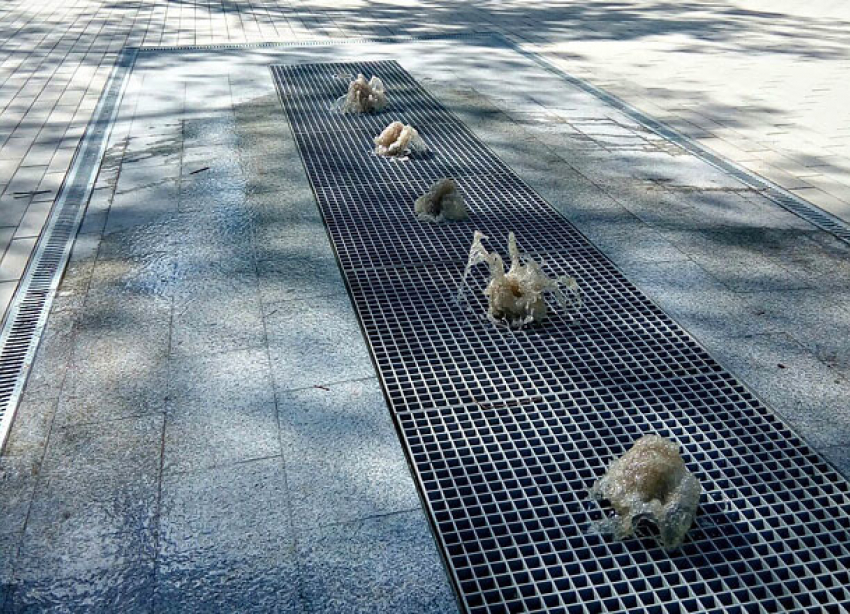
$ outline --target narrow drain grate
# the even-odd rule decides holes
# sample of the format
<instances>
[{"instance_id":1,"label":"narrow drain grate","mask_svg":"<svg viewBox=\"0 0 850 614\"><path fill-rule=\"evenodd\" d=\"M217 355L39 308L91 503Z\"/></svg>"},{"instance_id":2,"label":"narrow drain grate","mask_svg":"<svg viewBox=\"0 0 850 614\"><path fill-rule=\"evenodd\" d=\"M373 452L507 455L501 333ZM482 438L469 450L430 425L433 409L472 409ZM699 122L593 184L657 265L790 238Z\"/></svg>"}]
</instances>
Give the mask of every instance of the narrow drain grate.
<instances>
[{"instance_id":1,"label":"narrow drain grate","mask_svg":"<svg viewBox=\"0 0 850 614\"><path fill-rule=\"evenodd\" d=\"M850 606L850 499L847 482L803 443L680 327L646 298L601 254L444 109L433 115L439 122L415 126L427 135L450 134L453 140L425 139L433 149L432 158L397 163L373 157L368 149L375 118L346 117L348 132L328 107L347 87L340 74L375 74L421 99L422 108L435 103L395 61L272 67L273 75L397 425L462 606L468 612L653 613L846 612ZM648 536L615 543L588 530L601 511L587 500L587 491L608 464L642 434L658 433L680 441L686 461L705 487L697 524L681 549L667 554ZM521 247L542 256L551 272L574 274L583 289L586 309L574 323L557 314L542 326L518 332L499 328L482 319L484 272L476 270L469 299L475 308L459 311L454 299L473 228L487 228L499 244L513 224L522 233ZM455 225L420 224L410 214L413 197L441 173L455 176L471 203L471 223Z\"/></svg>"},{"instance_id":2,"label":"narrow drain grate","mask_svg":"<svg viewBox=\"0 0 850 614\"><path fill-rule=\"evenodd\" d=\"M0 453L10 430L15 412L43 329L46 324L53 298L63 274L104 153L126 81L135 58L135 52L129 50L121 53L84 136L79 145L67 175L55 202L48 221L10 305L0 335Z\"/></svg>"},{"instance_id":3,"label":"narrow drain grate","mask_svg":"<svg viewBox=\"0 0 850 614\"><path fill-rule=\"evenodd\" d=\"M390 264L432 263L445 258L455 262L465 262L468 255L470 238L476 228L494 239L507 236L508 231L515 232L520 245L531 246L546 253L585 248L587 243L576 230L527 186L508 175L465 176L458 187L463 194L471 219L450 224L423 224L418 221L410 204L430 187L429 182L413 180L391 184L341 186L337 188L315 188L317 199L326 215L327 224L337 239L338 254L343 267L372 269ZM509 190L512 194L510 201L505 201L504 194Z\"/></svg>"}]
</instances>

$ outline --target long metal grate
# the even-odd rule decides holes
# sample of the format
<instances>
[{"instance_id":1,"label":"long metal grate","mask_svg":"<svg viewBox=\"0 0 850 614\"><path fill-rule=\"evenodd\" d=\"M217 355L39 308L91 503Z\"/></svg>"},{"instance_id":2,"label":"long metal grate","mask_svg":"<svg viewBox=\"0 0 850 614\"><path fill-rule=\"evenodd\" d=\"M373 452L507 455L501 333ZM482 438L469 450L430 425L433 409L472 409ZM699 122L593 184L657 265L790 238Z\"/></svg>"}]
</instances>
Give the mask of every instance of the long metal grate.
<instances>
[{"instance_id":1,"label":"long metal grate","mask_svg":"<svg viewBox=\"0 0 850 614\"><path fill-rule=\"evenodd\" d=\"M847 483L700 347L692 338L642 294L599 252L393 61L273 66L274 78L431 521L464 610L472 613L531 612L582 613L603 612L656 613L845 612L850 610L850 500ZM649 535L616 543L588 530L602 513L586 494L610 461L645 433L659 433L681 443L687 464L705 487L698 520L682 548L668 554ZM552 272L574 274L583 289L586 307L574 322L557 315L540 327L522 331L503 330L482 319L484 270L473 278L472 308L460 310L454 300L474 228L483 231L502 247L508 230L516 230L521 248L541 256ZM418 223L411 202L440 176L456 177L469 205L470 222L438 225ZM392 109L376 117L341 116L328 109L357 72L380 75L392 96ZM430 158L396 163L371 155L371 137L393 118L413 123L434 152Z\"/></svg>"}]
</instances>

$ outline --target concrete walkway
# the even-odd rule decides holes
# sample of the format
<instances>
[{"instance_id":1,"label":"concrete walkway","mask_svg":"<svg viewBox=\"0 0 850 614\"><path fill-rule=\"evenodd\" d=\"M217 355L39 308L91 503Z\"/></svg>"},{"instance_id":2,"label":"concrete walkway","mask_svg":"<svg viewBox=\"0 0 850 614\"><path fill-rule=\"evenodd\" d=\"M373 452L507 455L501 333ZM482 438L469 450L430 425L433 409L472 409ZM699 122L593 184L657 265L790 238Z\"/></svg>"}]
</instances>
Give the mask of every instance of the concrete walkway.
<instances>
[{"instance_id":1,"label":"concrete walkway","mask_svg":"<svg viewBox=\"0 0 850 614\"><path fill-rule=\"evenodd\" d=\"M808 2L749 0L670 2L647 0L573 2L553 1L469 2L454 0L380 2L275 0L140 0L129 2L105 0L9 0L0 6L0 310L5 312L119 49L126 45L175 45L421 34L490 30L509 34L570 72L599 85L723 155L767 177L835 215L850 219L850 36L850 8L838 0L816 0Z\"/></svg>"}]
</instances>

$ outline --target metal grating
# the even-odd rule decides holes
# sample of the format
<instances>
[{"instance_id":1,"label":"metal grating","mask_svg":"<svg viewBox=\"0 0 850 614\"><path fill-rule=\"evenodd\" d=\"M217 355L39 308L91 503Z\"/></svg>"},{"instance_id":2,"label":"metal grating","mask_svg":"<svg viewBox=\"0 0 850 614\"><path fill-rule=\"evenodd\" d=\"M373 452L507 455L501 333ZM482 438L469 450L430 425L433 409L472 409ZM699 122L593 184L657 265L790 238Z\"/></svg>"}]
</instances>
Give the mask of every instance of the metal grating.
<instances>
[{"instance_id":1,"label":"metal grating","mask_svg":"<svg viewBox=\"0 0 850 614\"><path fill-rule=\"evenodd\" d=\"M52 304L53 297L62 277L100 166L128 76L136 57L135 50L126 50L120 54L85 134L76 152L69 171L60 190L47 223L11 303L0 334L0 452L5 444L24 385Z\"/></svg>"},{"instance_id":2,"label":"metal grating","mask_svg":"<svg viewBox=\"0 0 850 614\"><path fill-rule=\"evenodd\" d=\"M433 150L433 157L396 163L370 155L375 118L349 117L350 131L328 107L347 87L338 74L373 73L421 98L423 107L434 104L396 62L273 66L273 75L382 382L394 418L463 608L469 613L535 612L586 613L599 612L659 613L846 612L850 607L850 500L848 484L704 351L692 338L642 294L603 256L446 111L432 114L435 124L416 124ZM587 490L612 459L624 452L635 438L653 431L681 442L686 461L705 487L697 524L680 550L666 554L648 535L615 543L587 530L602 512L587 500ZM485 229L501 244L507 229L517 229L522 248L541 255L552 272L574 274L583 289L586 309L576 322L557 315L538 328L511 332L482 319L484 271L477 271L469 298L475 308L460 311L453 299L474 228ZM442 171L456 177L470 204L471 222L451 225L419 224L410 212L413 199ZM378 126L396 117L393 110L379 116ZM452 134L451 142L429 136Z\"/></svg>"},{"instance_id":3,"label":"metal grating","mask_svg":"<svg viewBox=\"0 0 850 614\"><path fill-rule=\"evenodd\" d=\"M362 268L371 269L389 264L407 264L430 263L445 259L455 262L466 262L471 235L476 229L501 242L510 230L514 231L520 244L546 253L586 248L586 242L578 232L529 188L509 175L480 175L465 177L458 187L464 196L470 216L469 220L451 224L427 225L418 222L410 204L431 185L426 181L414 180L391 184L341 186L337 188L316 187L315 192L338 250L342 267L353 269ZM512 194L509 202L504 196L508 190Z\"/></svg>"},{"instance_id":4,"label":"metal grating","mask_svg":"<svg viewBox=\"0 0 850 614\"><path fill-rule=\"evenodd\" d=\"M494 326L482 316L487 307L482 292L486 282L486 269L475 270L470 301L475 303L473 310L458 310L454 294L463 274L463 264L348 271L351 292L393 407L413 409L468 402L499 403L522 397L557 394L579 389L600 388L620 383L673 378L684 375L713 373L720 370L705 351L632 287L593 249L581 251L548 255L546 261L551 272L573 274L582 288L586 307L582 317L571 323L553 312L546 327L517 331Z\"/></svg>"}]
</instances>

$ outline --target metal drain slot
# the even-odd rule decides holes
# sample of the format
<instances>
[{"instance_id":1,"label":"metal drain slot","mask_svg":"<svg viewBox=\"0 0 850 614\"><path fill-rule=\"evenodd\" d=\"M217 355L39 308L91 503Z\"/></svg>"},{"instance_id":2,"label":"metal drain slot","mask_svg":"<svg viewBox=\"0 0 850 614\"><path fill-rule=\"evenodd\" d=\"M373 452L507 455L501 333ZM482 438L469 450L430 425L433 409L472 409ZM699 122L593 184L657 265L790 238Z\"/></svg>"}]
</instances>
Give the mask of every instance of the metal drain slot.
<instances>
[{"instance_id":1,"label":"metal drain slot","mask_svg":"<svg viewBox=\"0 0 850 614\"><path fill-rule=\"evenodd\" d=\"M602 255L446 110L433 113L436 123L415 126L432 139L433 157L397 164L369 154L376 118L349 116L344 120L328 109L342 90L337 74L374 74L401 88L412 106L436 104L396 62L273 66L273 75L403 443L462 606L469 613L542 612L585 614L592 612L653 613L846 612L850 607L850 486L698 345L690 336L639 291ZM697 523L680 549L667 554L648 536L615 543L588 530L601 511L588 501L587 490L609 462L645 433L660 433L681 443L686 461L702 482L704 494ZM475 272L469 309L460 309L454 299L473 228L486 228L500 242L508 230L518 230L523 249L541 255L552 272L575 275L583 289L586 309L576 322L555 314L543 326L521 331L504 330L482 319L484 271ZM441 174L457 176L470 206L472 222L447 225L420 224L412 217L412 199Z\"/></svg>"},{"instance_id":2,"label":"metal drain slot","mask_svg":"<svg viewBox=\"0 0 850 614\"><path fill-rule=\"evenodd\" d=\"M43 232L11 303L0 336L0 453L10 430L14 414L51 307L53 297L63 274L104 153L127 78L136 56L135 50L126 50L121 53L84 136L81 141Z\"/></svg>"}]
</instances>

